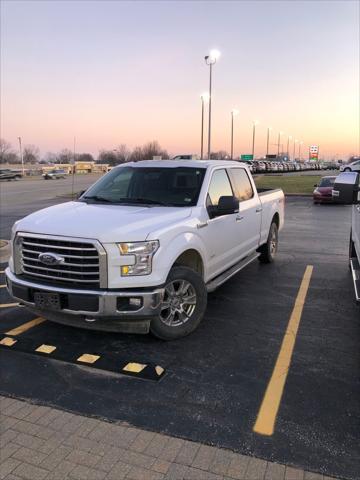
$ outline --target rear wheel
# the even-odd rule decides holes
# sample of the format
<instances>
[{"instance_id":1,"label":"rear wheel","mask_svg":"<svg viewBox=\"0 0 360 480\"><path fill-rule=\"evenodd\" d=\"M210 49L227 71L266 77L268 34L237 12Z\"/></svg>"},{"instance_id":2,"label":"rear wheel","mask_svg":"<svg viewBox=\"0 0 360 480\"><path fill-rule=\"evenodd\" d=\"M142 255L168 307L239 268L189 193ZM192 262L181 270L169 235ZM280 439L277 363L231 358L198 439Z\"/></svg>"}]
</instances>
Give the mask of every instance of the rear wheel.
<instances>
[{"instance_id":1,"label":"rear wheel","mask_svg":"<svg viewBox=\"0 0 360 480\"><path fill-rule=\"evenodd\" d=\"M261 246L259 250L260 253L259 260L262 263L271 263L274 261L278 248L278 229L277 225L275 221L273 221L270 227L267 243Z\"/></svg>"},{"instance_id":2,"label":"rear wheel","mask_svg":"<svg viewBox=\"0 0 360 480\"><path fill-rule=\"evenodd\" d=\"M158 317L152 319L150 329L155 336L163 340L174 340L186 336L195 330L200 323L204 315L207 304L207 292L205 284L201 276L193 270L187 267L175 266L170 272L164 288L165 292Z\"/></svg>"}]
</instances>

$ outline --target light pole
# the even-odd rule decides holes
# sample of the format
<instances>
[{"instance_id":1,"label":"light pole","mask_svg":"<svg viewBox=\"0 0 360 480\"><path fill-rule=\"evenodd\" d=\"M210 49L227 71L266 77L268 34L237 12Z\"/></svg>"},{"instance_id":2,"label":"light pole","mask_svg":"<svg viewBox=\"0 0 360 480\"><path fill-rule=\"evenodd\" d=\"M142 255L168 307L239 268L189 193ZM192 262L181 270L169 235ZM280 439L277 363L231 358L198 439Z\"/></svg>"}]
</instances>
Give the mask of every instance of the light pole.
<instances>
[{"instance_id":1,"label":"light pole","mask_svg":"<svg viewBox=\"0 0 360 480\"><path fill-rule=\"evenodd\" d=\"M209 101L209 94L208 92L204 92L201 96L201 159L203 159L203 155L204 127L204 116L205 102Z\"/></svg>"},{"instance_id":2,"label":"light pole","mask_svg":"<svg viewBox=\"0 0 360 480\"><path fill-rule=\"evenodd\" d=\"M252 155L254 161L255 149L255 142L256 126L259 122L256 120L254 120L253 123L253 127L252 144Z\"/></svg>"},{"instance_id":3,"label":"light pole","mask_svg":"<svg viewBox=\"0 0 360 480\"><path fill-rule=\"evenodd\" d=\"M268 127L267 130L267 137L266 152L266 157L269 153L269 144L270 136L270 132L272 129L272 127Z\"/></svg>"},{"instance_id":4,"label":"light pole","mask_svg":"<svg viewBox=\"0 0 360 480\"><path fill-rule=\"evenodd\" d=\"M233 159L234 143L234 116L238 115L239 111L237 109L233 109L231 112L231 154L230 158Z\"/></svg>"},{"instance_id":5,"label":"light pole","mask_svg":"<svg viewBox=\"0 0 360 480\"><path fill-rule=\"evenodd\" d=\"M293 159L295 162L295 153L296 143L299 141L296 139L294 139L293 150Z\"/></svg>"},{"instance_id":6,"label":"light pole","mask_svg":"<svg viewBox=\"0 0 360 480\"><path fill-rule=\"evenodd\" d=\"M278 145L277 143L278 149L277 155L279 158L280 150L280 140L281 134L282 136L284 132L280 131L278 134Z\"/></svg>"},{"instance_id":7,"label":"light pole","mask_svg":"<svg viewBox=\"0 0 360 480\"><path fill-rule=\"evenodd\" d=\"M20 155L22 166L22 173L23 177L25 175L24 164L23 154L22 147L22 142L21 137L18 137L20 153Z\"/></svg>"},{"instance_id":8,"label":"light pole","mask_svg":"<svg viewBox=\"0 0 360 480\"><path fill-rule=\"evenodd\" d=\"M288 136L287 145L287 156L289 160L289 143L292 138L292 136L290 135Z\"/></svg>"},{"instance_id":9,"label":"light pole","mask_svg":"<svg viewBox=\"0 0 360 480\"><path fill-rule=\"evenodd\" d=\"M205 61L207 65L209 65L209 110L208 133L208 159L210 159L211 147L211 117L212 95L212 68L215 63L220 56L220 52L217 50L211 50L209 54L210 55L205 56Z\"/></svg>"}]
</instances>

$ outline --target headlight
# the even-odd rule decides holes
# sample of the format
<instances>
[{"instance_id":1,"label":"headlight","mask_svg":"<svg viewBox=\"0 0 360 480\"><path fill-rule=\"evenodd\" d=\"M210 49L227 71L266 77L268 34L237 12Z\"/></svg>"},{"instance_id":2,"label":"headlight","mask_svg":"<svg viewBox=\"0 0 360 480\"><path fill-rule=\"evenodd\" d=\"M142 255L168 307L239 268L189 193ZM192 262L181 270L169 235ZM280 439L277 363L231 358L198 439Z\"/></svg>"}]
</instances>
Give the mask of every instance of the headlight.
<instances>
[{"instance_id":1,"label":"headlight","mask_svg":"<svg viewBox=\"0 0 360 480\"><path fill-rule=\"evenodd\" d=\"M121 275L124 276L143 275L147 275L151 274L152 268L152 260L153 256L159 247L159 240L154 240L152 241L144 242L140 242L122 243L118 244L121 254L125 256L131 256L133 259L135 256L135 263L131 265L121 266Z\"/></svg>"}]
</instances>

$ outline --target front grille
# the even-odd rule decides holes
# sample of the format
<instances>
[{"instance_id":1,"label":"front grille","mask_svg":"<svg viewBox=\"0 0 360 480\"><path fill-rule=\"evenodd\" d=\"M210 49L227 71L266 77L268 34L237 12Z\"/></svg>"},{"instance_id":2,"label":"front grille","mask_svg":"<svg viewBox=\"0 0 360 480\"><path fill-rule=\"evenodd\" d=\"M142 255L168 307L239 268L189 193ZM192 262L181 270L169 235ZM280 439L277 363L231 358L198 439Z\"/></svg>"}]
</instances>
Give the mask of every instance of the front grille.
<instances>
[{"instance_id":1,"label":"front grille","mask_svg":"<svg viewBox=\"0 0 360 480\"><path fill-rule=\"evenodd\" d=\"M19 238L19 251L21 259L21 269L23 277L33 278L42 283L47 283L65 285L77 288L82 288L89 287L96 288L100 287L100 262L99 253L96 247L93 243L82 241L39 237L26 235ZM47 265L41 262L38 257L42 253L52 253L60 255L65 259L64 263L53 265Z\"/></svg>"}]
</instances>

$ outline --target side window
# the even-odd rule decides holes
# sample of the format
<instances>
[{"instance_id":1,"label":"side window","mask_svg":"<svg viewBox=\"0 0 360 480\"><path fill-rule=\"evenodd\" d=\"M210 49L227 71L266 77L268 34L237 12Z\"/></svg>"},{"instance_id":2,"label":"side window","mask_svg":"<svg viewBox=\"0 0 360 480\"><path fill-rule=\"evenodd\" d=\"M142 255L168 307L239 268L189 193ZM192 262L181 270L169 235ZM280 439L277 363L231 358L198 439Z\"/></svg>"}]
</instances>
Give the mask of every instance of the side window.
<instances>
[{"instance_id":1,"label":"side window","mask_svg":"<svg viewBox=\"0 0 360 480\"><path fill-rule=\"evenodd\" d=\"M254 195L253 189L248 175L245 169L239 168L231 168L230 171L230 175L233 187L234 187L235 193L240 202L246 200L251 199Z\"/></svg>"},{"instance_id":2,"label":"side window","mask_svg":"<svg viewBox=\"0 0 360 480\"><path fill-rule=\"evenodd\" d=\"M217 206L219 202L220 196L233 196L233 193L229 179L225 169L217 170L213 173L210 183L208 191L206 206Z\"/></svg>"}]
</instances>

